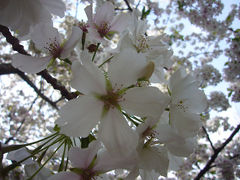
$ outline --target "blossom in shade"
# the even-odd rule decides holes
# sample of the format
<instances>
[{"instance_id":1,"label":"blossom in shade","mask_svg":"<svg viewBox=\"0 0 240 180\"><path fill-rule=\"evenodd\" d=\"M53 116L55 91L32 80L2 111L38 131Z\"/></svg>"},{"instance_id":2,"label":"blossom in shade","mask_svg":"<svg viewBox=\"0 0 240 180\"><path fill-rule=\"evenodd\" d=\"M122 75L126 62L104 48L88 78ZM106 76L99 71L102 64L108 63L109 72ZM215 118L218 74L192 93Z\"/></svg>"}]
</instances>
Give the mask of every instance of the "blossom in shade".
<instances>
[{"instance_id":1,"label":"blossom in shade","mask_svg":"<svg viewBox=\"0 0 240 180\"><path fill-rule=\"evenodd\" d=\"M169 92L171 96L170 111L169 110L170 116L169 123L176 131L179 134L183 137L192 137L196 135L201 125L201 118L200 114L206 110L207 106L207 100L205 95L203 91L198 89L198 83L194 77L186 73L185 69L180 68L172 75L169 81Z\"/></svg>"},{"instance_id":2,"label":"blossom in shade","mask_svg":"<svg viewBox=\"0 0 240 180\"><path fill-rule=\"evenodd\" d=\"M77 27L73 27L72 29L72 33L71 35L65 43L60 37L60 35L57 30L57 29L48 24L40 24L36 26L35 26L34 30L31 35L33 41L36 47L46 53L47 55L43 57L35 57L19 54L17 54L13 55L12 60L12 65L16 68L20 69L22 71L29 73L37 73L43 70L47 67L51 60L55 60L57 58L64 59L69 57L69 55L81 37L81 35L82 31Z\"/></svg>"},{"instance_id":3,"label":"blossom in shade","mask_svg":"<svg viewBox=\"0 0 240 180\"><path fill-rule=\"evenodd\" d=\"M138 141L138 135L134 130L130 128L122 112L144 117L149 116L159 117L169 102L168 97L155 87L135 87L138 79L143 77L147 64L144 58L135 52L130 50L126 50L113 57L109 65L107 75L105 74L99 69L89 60L82 60L83 64L74 61L72 68L73 76L71 83L72 87L84 94L76 99L70 101L60 109L60 115L61 117L58 122L62 126L61 131L70 136L81 136L86 137L93 128L100 122L98 136L99 138L110 153L125 156L135 151Z\"/></svg>"},{"instance_id":4,"label":"blossom in shade","mask_svg":"<svg viewBox=\"0 0 240 180\"><path fill-rule=\"evenodd\" d=\"M88 31L90 35L92 38L97 40L100 42L105 42L104 38L111 39L112 35L117 32L119 33L123 31L125 29L129 22L128 14L124 13L121 14L117 16L113 16L115 15L113 3L107 2L97 9L95 14L93 14L92 5L89 5L89 6L85 8L85 12L88 18L88 22L89 26Z\"/></svg>"},{"instance_id":5,"label":"blossom in shade","mask_svg":"<svg viewBox=\"0 0 240 180\"><path fill-rule=\"evenodd\" d=\"M123 159L119 159L111 156L109 154L106 150L101 149L101 146L99 141L95 141L91 143L90 143L88 148L85 149L81 149L77 147L71 147L70 151L69 152L69 160L71 161L72 167L71 172L61 172L48 178L48 180L79 180L102 179L102 174L109 171L114 169L126 167L130 167L130 166L132 162L128 160ZM125 164L127 163L128 165Z\"/></svg>"},{"instance_id":6,"label":"blossom in shade","mask_svg":"<svg viewBox=\"0 0 240 180\"><path fill-rule=\"evenodd\" d=\"M146 33L147 29L147 25L146 21L142 20L138 20L138 16L134 10L132 17L132 25L128 30L124 31L117 48L113 51L119 52L126 48L131 48L132 49L143 56L145 56L148 62L152 61L155 65L154 72L151 78L151 82L155 82L159 83L159 80L162 81L164 80L164 68L169 68L171 67L173 63L171 59L173 52L174 51L170 50L169 45L163 41L165 39L164 35L152 36L147 36Z\"/></svg>"},{"instance_id":7,"label":"blossom in shade","mask_svg":"<svg viewBox=\"0 0 240 180\"><path fill-rule=\"evenodd\" d=\"M31 164L35 162L31 159L33 158L30 158L31 155L26 148L22 148L14 151L9 152L7 156L7 159L14 161L19 162L25 159L27 159L21 163L28 165L26 164Z\"/></svg>"},{"instance_id":8,"label":"blossom in shade","mask_svg":"<svg viewBox=\"0 0 240 180\"><path fill-rule=\"evenodd\" d=\"M0 4L0 24L1 24L10 28L11 30L16 31L21 35L27 35L34 26L41 23L47 23L51 22L51 14L58 15L56 16L63 17L66 10L65 4L64 4L62 0L33 0L35 1L29 0L8 0L6 1L1 1Z\"/></svg>"}]
</instances>

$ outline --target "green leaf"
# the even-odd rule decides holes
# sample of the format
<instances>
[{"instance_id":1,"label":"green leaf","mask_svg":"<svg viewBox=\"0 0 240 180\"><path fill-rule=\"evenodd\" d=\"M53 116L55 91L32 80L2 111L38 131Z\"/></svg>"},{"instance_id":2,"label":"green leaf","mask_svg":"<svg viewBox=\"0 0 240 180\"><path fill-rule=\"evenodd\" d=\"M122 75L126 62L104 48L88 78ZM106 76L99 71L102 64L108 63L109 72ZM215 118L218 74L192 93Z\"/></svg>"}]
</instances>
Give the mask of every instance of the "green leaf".
<instances>
[{"instance_id":1,"label":"green leaf","mask_svg":"<svg viewBox=\"0 0 240 180\"><path fill-rule=\"evenodd\" d=\"M229 91L228 96L229 97L232 95L233 91L232 89L228 88L227 90Z\"/></svg>"},{"instance_id":2,"label":"green leaf","mask_svg":"<svg viewBox=\"0 0 240 180\"><path fill-rule=\"evenodd\" d=\"M151 12L151 8L146 11L145 7L143 7L142 12L141 18L142 20L147 18L147 17L150 13Z\"/></svg>"},{"instance_id":3,"label":"green leaf","mask_svg":"<svg viewBox=\"0 0 240 180\"><path fill-rule=\"evenodd\" d=\"M230 16L229 14L226 19L226 20L227 23L231 22L232 18L231 14Z\"/></svg>"}]
</instances>

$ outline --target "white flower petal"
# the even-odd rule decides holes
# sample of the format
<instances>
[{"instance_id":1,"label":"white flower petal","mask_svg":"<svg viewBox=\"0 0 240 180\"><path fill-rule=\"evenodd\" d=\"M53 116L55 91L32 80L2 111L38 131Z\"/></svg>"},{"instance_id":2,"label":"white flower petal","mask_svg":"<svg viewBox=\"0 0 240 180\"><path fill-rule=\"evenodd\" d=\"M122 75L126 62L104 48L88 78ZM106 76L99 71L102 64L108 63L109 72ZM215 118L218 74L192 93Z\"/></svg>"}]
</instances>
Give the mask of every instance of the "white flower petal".
<instances>
[{"instance_id":1,"label":"white flower petal","mask_svg":"<svg viewBox=\"0 0 240 180\"><path fill-rule=\"evenodd\" d=\"M92 16L93 14L92 9L92 5L88 5L90 6L87 6L84 10L87 16L89 22L92 23L93 17Z\"/></svg>"},{"instance_id":2,"label":"white flower petal","mask_svg":"<svg viewBox=\"0 0 240 180\"><path fill-rule=\"evenodd\" d=\"M158 119L157 118L153 118L149 116L150 117L147 117L145 121L136 128L136 130L140 136L144 135L143 133L150 128L151 129L158 123Z\"/></svg>"},{"instance_id":3,"label":"white flower petal","mask_svg":"<svg viewBox=\"0 0 240 180\"><path fill-rule=\"evenodd\" d=\"M79 175L72 172L61 172L59 173L54 175L47 179L48 180L79 180L80 178L80 176Z\"/></svg>"},{"instance_id":4,"label":"white flower petal","mask_svg":"<svg viewBox=\"0 0 240 180\"><path fill-rule=\"evenodd\" d=\"M88 31L88 35L89 39L93 42L97 42L102 44L105 45L107 41L107 40L104 39L104 37L101 37L97 30L93 28L89 28Z\"/></svg>"},{"instance_id":5,"label":"white flower petal","mask_svg":"<svg viewBox=\"0 0 240 180\"><path fill-rule=\"evenodd\" d=\"M78 168L84 169L88 168L91 163L92 162L100 147L101 146L99 142L98 141L94 141L90 143L88 148L81 149L76 147L71 147L70 151L69 152L69 159L71 162L73 166L73 167Z\"/></svg>"},{"instance_id":6,"label":"white flower petal","mask_svg":"<svg viewBox=\"0 0 240 180\"><path fill-rule=\"evenodd\" d=\"M100 26L102 23L106 23L111 24L109 23L113 20L114 14L114 7L112 3L110 2L105 2L99 9L98 7L96 13L94 17L94 22L95 20L96 25Z\"/></svg>"},{"instance_id":7,"label":"white flower petal","mask_svg":"<svg viewBox=\"0 0 240 180\"><path fill-rule=\"evenodd\" d=\"M139 164L142 169L147 170L149 171L154 170L159 173L163 176L167 176L168 169L169 163L168 156L166 148L162 147L150 147L146 148L143 148L139 155L140 159L140 164Z\"/></svg>"},{"instance_id":8,"label":"white flower petal","mask_svg":"<svg viewBox=\"0 0 240 180\"><path fill-rule=\"evenodd\" d=\"M68 57L69 55L73 50L76 45L79 41L82 36L82 30L79 28L75 26L74 25L72 29L72 33L71 35L66 42L63 47L63 49L60 56L64 59Z\"/></svg>"},{"instance_id":9,"label":"white flower petal","mask_svg":"<svg viewBox=\"0 0 240 180\"><path fill-rule=\"evenodd\" d=\"M160 143L170 144L168 143L173 143L178 142L176 143L180 144L185 142L183 138L176 133L175 132L173 128L167 124L161 124L159 123L156 128L154 132L155 136L162 142Z\"/></svg>"},{"instance_id":10,"label":"white flower petal","mask_svg":"<svg viewBox=\"0 0 240 180\"><path fill-rule=\"evenodd\" d=\"M185 112L181 110L179 110L175 107L171 107L170 110L170 124L181 136L186 137L192 137L196 135L199 130L201 123L200 115L189 112Z\"/></svg>"},{"instance_id":11,"label":"white flower petal","mask_svg":"<svg viewBox=\"0 0 240 180\"><path fill-rule=\"evenodd\" d=\"M87 137L90 132L96 125L100 119L103 108L103 103L95 98L95 97L83 95L76 99L72 100L68 102L61 108L59 113L61 118L59 118L64 120L67 124L65 126L61 127L61 131L67 135L76 137L78 136Z\"/></svg>"},{"instance_id":12,"label":"white flower petal","mask_svg":"<svg viewBox=\"0 0 240 180\"><path fill-rule=\"evenodd\" d=\"M160 174L155 172L154 170L150 171L140 170L140 175L142 179L143 180L157 180L160 175Z\"/></svg>"},{"instance_id":13,"label":"white flower petal","mask_svg":"<svg viewBox=\"0 0 240 180\"><path fill-rule=\"evenodd\" d=\"M138 136L136 132L131 129L121 113L115 108L114 109L110 109L102 120L99 129L99 138L103 143L106 148L109 152L111 154L114 156L121 157L126 157L130 154L136 150L136 147L138 143Z\"/></svg>"},{"instance_id":14,"label":"white flower petal","mask_svg":"<svg viewBox=\"0 0 240 180\"><path fill-rule=\"evenodd\" d=\"M32 0L17 1L15 0L9 0L7 6L5 3L3 9L1 9L0 14L0 24L2 24L9 27L13 30L18 32L21 36L26 35L29 33L30 29L36 25L37 24L44 22L51 22L51 16L49 12L43 5L39 0L32 1Z\"/></svg>"},{"instance_id":15,"label":"white flower petal","mask_svg":"<svg viewBox=\"0 0 240 180\"><path fill-rule=\"evenodd\" d=\"M12 151L8 153L6 158L9 160L16 161L18 162L30 156L31 155L27 150L26 148L22 148L14 151ZM28 164L32 164L35 162L31 159L33 158L29 158L29 159L24 160L26 161L21 162L26 165Z\"/></svg>"},{"instance_id":16,"label":"white flower petal","mask_svg":"<svg viewBox=\"0 0 240 180\"><path fill-rule=\"evenodd\" d=\"M156 68L156 65L153 73L150 79L150 82L155 83L160 83L158 82L162 83L165 83L166 81L164 75L165 77L165 74L163 68L158 66Z\"/></svg>"},{"instance_id":17,"label":"white flower petal","mask_svg":"<svg viewBox=\"0 0 240 180\"><path fill-rule=\"evenodd\" d=\"M168 151L169 165L169 170L172 170L177 171L182 164L183 166L184 160L182 157L178 157L173 155L169 152Z\"/></svg>"},{"instance_id":18,"label":"white flower petal","mask_svg":"<svg viewBox=\"0 0 240 180\"><path fill-rule=\"evenodd\" d=\"M97 156L96 163L94 167L95 172L96 171L105 172L112 170L119 169L132 169L135 164L136 164L137 160L137 155L135 154L131 154L127 157L120 157L119 159L119 156L113 156L107 151L101 151Z\"/></svg>"},{"instance_id":19,"label":"white flower petal","mask_svg":"<svg viewBox=\"0 0 240 180\"><path fill-rule=\"evenodd\" d=\"M180 68L170 77L169 82L169 88L171 91L176 88L174 87L178 85L178 83L181 83L182 79L187 76L187 74L185 70L186 69Z\"/></svg>"},{"instance_id":20,"label":"white flower petal","mask_svg":"<svg viewBox=\"0 0 240 180\"><path fill-rule=\"evenodd\" d=\"M79 91L84 94L97 94L95 93L102 94L100 95L106 94L106 87L105 89L106 83L105 78L103 72L99 69L91 62L89 62L82 60L84 63L83 65L76 61L72 64L72 69L73 77L71 81L71 86Z\"/></svg>"},{"instance_id":21,"label":"white flower petal","mask_svg":"<svg viewBox=\"0 0 240 180\"><path fill-rule=\"evenodd\" d=\"M47 8L51 13L56 15L60 17L64 17L65 11L66 11L66 7L65 3L61 0L40 0L40 2L42 2L45 8Z\"/></svg>"},{"instance_id":22,"label":"white flower petal","mask_svg":"<svg viewBox=\"0 0 240 180\"><path fill-rule=\"evenodd\" d=\"M113 86L117 88L127 87L136 83L136 81L144 76L144 69L147 65L145 57L139 54L131 49L124 49L124 50L120 52L121 53L113 57L110 64L109 65L109 72L108 70L110 81L111 81Z\"/></svg>"},{"instance_id":23,"label":"white flower petal","mask_svg":"<svg viewBox=\"0 0 240 180\"><path fill-rule=\"evenodd\" d=\"M132 169L131 170L130 172L125 179L126 180L132 180L137 178L139 174L139 170L138 167L136 167Z\"/></svg>"},{"instance_id":24,"label":"white flower petal","mask_svg":"<svg viewBox=\"0 0 240 180\"><path fill-rule=\"evenodd\" d=\"M128 14L124 13L121 14L117 16L116 15L111 25L110 31L112 31L120 33L125 29L126 29L130 21L130 18Z\"/></svg>"},{"instance_id":25,"label":"white flower petal","mask_svg":"<svg viewBox=\"0 0 240 180\"><path fill-rule=\"evenodd\" d=\"M130 48L134 50L132 51L136 51L136 49L130 37L130 35L128 31L126 31L128 32L124 31L118 44L117 48L114 50L119 53L119 52L125 50L123 49L128 49Z\"/></svg>"},{"instance_id":26,"label":"white flower petal","mask_svg":"<svg viewBox=\"0 0 240 180\"><path fill-rule=\"evenodd\" d=\"M25 175L25 179L27 179L31 177L35 172L39 170L40 167L38 163L36 162L32 163L34 164L29 164L24 166ZM36 174L36 176L32 179L37 180L45 180L51 176L52 174L52 172L50 171L51 170L44 167Z\"/></svg>"},{"instance_id":27,"label":"white flower petal","mask_svg":"<svg viewBox=\"0 0 240 180\"><path fill-rule=\"evenodd\" d=\"M185 139L182 143L181 141L170 142L166 144L166 146L170 152L174 155L182 157L186 157L189 156L192 152L193 154L194 148L196 144L192 138L187 138L189 139Z\"/></svg>"},{"instance_id":28,"label":"white flower petal","mask_svg":"<svg viewBox=\"0 0 240 180\"><path fill-rule=\"evenodd\" d=\"M182 100L184 106L186 106L188 111L194 113L201 113L205 111L207 107L207 99L203 91L202 91L197 88L198 87L194 85L192 86L186 86L184 90L180 92L179 92L173 96L172 97L172 103L179 103L180 100Z\"/></svg>"},{"instance_id":29,"label":"white flower petal","mask_svg":"<svg viewBox=\"0 0 240 180\"><path fill-rule=\"evenodd\" d=\"M33 57L20 54L14 54L12 58L12 64L14 67L19 69L24 72L31 73L37 73L47 68L48 65L52 57L50 56L38 58L39 57Z\"/></svg>"},{"instance_id":30,"label":"white flower petal","mask_svg":"<svg viewBox=\"0 0 240 180\"><path fill-rule=\"evenodd\" d=\"M39 50L42 50L46 52L49 52L48 47L49 49L49 45L53 43L57 43L59 46L62 42L61 41L60 35L57 29L53 27L51 23L43 23L36 25L33 30L31 34L31 38L35 45Z\"/></svg>"},{"instance_id":31,"label":"white flower petal","mask_svg":"<svg viewBox=\"0 0 240 180\"><path fill-rule=\"evenodd\" d=\"M187 74L185 69L181 67L181 68L178 69L171 77L169 81L169 88L173 95L177 95L178 92L184 91L187 86L189 86L193 85L193 86L197 87L197 83L195 79L189 74Z\"/></svg>"},{"instance_id":32,"label":"white flower petal","mask_svg":"<svg viewBox=\"0 0 240 180\"><path fill-rule=\"evenodd\" d=\"M154 87L136 87L128 90L126 92L123 97L125 99L119 104L121 105L123 109L132 114L138 115L141 116L146 116L159 117L168 105L170 100L169 100L168 96L164 95L158 88Z\"/></svg>"}]
</instances>

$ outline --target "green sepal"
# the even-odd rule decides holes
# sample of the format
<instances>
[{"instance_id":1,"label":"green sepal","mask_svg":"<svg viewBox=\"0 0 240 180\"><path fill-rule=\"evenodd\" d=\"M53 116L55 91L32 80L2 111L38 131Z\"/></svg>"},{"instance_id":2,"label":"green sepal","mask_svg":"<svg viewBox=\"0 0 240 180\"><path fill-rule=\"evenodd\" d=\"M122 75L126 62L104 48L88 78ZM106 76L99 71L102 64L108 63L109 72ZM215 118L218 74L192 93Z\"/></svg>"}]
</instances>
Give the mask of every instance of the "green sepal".
<instances>
[{"instance_id":1,"label":"green sepal","mask_svg":"<svg viewBox=\"0 0 240 180\"><path fill-rule=\"evenodd\" d=\"M167 88L169 96L173 95L172 94L168 86Z\"/></svg>"},{"instance_id":2,"label":"green sepal","mask_svg":"<svg viewBox=\"0 0 240 180\"><path fill-rule=\"evenodd\" d=\"M61 60L63 60L63 61L70 65L72 65L72 62L67 58Z\"/></svg>"},{"instance_id":3,"label":"green sepal","mask_svg":"<svg viewBox=\"0 0 240 180\"><path fill-rule=\"evenodd\" d=\"M60 132L60 130L61 128L56 124L53 129L54 131L59 132Z\"/></svg>"},{"instance_id":4,"label":"green sepal","mask_svg":"<svg viewBox=\"0 0 240 180\"><path fill-rule=\"evenodd\" d=\"M51 67L54 63L56 59L54 58L52 58L49 63L47 67L47 68Z\"/></svg>"},{"instance_id":5,"label":"green sepal","mask_svg":"<svg viewBox=\"0 0 240 180\"><path fill-rule=\"evenodd\" d=\"M89 136L80 139L81 143L81 148L87 148L90 143L94 140L96 140L96 138L91 134L87 135Z\"/></svg>"},{"instance_id":6,"label":"green sepal","mask_svg":"<svg viewBox=\"0 0 240 180\"><path fill-rule=\"evenodd\" d=\"M116 32L117 31L110 31L104 36L109 40L111 40L113 36Z\"/></svg>"}]
</instances>

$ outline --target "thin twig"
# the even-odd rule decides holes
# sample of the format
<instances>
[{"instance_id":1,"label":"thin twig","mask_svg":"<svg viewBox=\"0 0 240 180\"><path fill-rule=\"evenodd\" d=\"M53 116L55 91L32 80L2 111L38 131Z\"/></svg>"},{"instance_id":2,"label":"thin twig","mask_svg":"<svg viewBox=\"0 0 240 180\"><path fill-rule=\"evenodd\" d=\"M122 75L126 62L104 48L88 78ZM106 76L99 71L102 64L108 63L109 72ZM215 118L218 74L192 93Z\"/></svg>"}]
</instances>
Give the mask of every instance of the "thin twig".
<instances>
[{"instance_id":1,"label":"thin twig","mask_svg":"<svg viewBox=\"0 0 240 180\"><path fill-rule=\"evenodd\" d=\"M224 149L226 145L232 141L233 137L237 134L240 129L240 124L239 124L227 139L220 147L216 148L216 149L209 160L205 166L198 174L194 179L195 180L200 180L200 178L202 178L206 172L208 172L211 167L212 164L218 156L219 153Z\"/></svg>"},{"instance_id":2,"label":"thin twig","mask_svg":"<svg viewBox=\"0 0 240 180\"><path fill-rule=\"evenodd\" d=\"M16 130L13 136L9 138L5 141L5 144L7 144L12 140L13 140L18 133L21 129L23 125L24 124L29 111L30 111L38 98L38 95L33 101L28 109L25 114L21 121L20 125Z\"/></svg>"},{"instance_id":3,"label":"thin twig","mask_svg":"<svg viewBox=\"0 0 240 180\"><path fill-rule=\"evenodd\" d=\"M214 153L216 150L216 149L213 144L206 129L203 125L202 128L204 132L206 135L206 137L210 144L212 149L213 149Z\"/></svg>"},{"instance_id":4,"label":"thin twig","mask_svg":"<svg viewBox=\"0 0 240 180\"><path fill-rule=\"evenodd\" d=\"M129 0L124 0L124 1L126 4L128 8L128 10L132 12L133 10L130 5L128 1Z\"/></svg>"},{"instance_id":5,"label":"thin twig","mask_svg":"<svg viewBox=\"0 0 240 180\"><path fill-rule=\"evenodd\" d=\"M35 84L31 81L27 75L21 71L15 68L10 64L0 64L0 75L11 74L18 74L29 86L33 88L36 93L44 100L50 104L53 108L58 109L58 108L55 102L52 101L41 92L42 91L38 89Z\"/></svg>"},{"instance_id":6,"label":"thin twig","mask_svg":"<svg viewBox=\"0 0 240 180\"><path fill-rule=\"evenodd\" d=\"M0 144L0 180L4 177L4 174L2 173L3 171L3 166L2 162L3 158L2 145L1 141Z\"/></svg>"}]
</instances>

